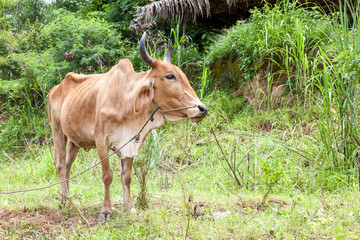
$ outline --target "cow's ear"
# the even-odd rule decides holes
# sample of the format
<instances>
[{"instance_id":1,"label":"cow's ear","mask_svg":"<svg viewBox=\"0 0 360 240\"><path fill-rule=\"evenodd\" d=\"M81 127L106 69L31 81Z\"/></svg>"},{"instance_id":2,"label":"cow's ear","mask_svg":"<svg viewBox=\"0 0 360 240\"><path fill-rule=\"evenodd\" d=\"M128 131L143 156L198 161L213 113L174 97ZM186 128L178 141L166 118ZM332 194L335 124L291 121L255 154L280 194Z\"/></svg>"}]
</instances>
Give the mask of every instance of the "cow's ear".
<instances>
[{"instance_id":1,"label":"cow's ear","mask_svg":"<svg viewBox=\"0 0 360 240\"><path fill-rule=\"evenodd\" d=\"M135 100L135 105L134 107L135 113L139 113L143 110L146 105L150 104L153 99L154 95L153 82L147 79L142 83L137 91L136 97Z\"/></svg>"}]
</instances>

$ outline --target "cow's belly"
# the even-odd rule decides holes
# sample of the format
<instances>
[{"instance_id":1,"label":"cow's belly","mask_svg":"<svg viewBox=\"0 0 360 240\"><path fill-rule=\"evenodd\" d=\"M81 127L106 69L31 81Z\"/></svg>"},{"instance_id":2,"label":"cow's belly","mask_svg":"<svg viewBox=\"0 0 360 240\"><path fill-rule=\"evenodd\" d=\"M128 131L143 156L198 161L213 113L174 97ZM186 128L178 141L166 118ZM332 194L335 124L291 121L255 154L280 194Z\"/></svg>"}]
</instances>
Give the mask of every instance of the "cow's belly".
<instances>
[{"instance_id":1,"label":"cow's belly","mask_svg":"<svg viewBox=\"0 0 360 240\"><path fill-rule=\"evenodd\" d=\"M95 148L95 144L94 127L89 124L85 122L80 125L75 125L70 119L63 122L62 121L62 126L64 133L70 141L72 141L74 144L87 150L88 149Z\"/></svg>"},{"instance_id":2,"label":"cow's belly","mask_svg":"<svg viewBox=\"0 0 360 240\"><path fill-rule=\"evenodd\" d=\"M61 123L64 134L76 145L85 149L95 148L95 103L91 104L87 101L87 98L82 98L78 99L74 98L70 98L69 100L64 102L61 112Z\"/></svg>"}]
</instances>

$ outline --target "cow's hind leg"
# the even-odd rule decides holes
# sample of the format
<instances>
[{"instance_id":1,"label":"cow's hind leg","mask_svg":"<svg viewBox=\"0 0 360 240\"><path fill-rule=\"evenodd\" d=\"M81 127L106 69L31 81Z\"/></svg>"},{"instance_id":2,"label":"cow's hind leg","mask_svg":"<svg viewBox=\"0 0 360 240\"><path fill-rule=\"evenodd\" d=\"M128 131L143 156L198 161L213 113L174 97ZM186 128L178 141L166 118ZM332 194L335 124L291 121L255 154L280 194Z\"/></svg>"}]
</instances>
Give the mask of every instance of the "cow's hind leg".
<instances>
[{"instance_id":1,"label":"cow's hind leg","mask_svg":"<svg viewBox=\"0 0 360 240\"><path fill-rule=\"evenodd\" d=\"M74 144L73 142L69 141L68 141L66 153L66 179L70 178L70 174L72 165L74 162L77 156L79 151L79 147ZM67 198L69 195L69 182L67 179L66 183L67 193L68 193Z\"/></svg>"},{"instance_id":2,"label":"cow's hind leg","mask_svg":"<svg viewBox=\"0 0 360 240\"><path fill-rule=\"evenodd\" d=\"M132 168L133 162L133 158L126 158L121 160L122 170L121 176L121 180L123 188L124 209L124 211L128 211L133 214L136 214L137 212L133 204L130 191L131 175Z\"/></svg>"},{"instance_id":3,"label":"cow's hind leg","mask_svg":"<svg viewBox=\"0 0 360 240\"><path fill-rule=\"evenodd\" d=\"M110 196L110 188L113 178L113 173L110 167L109 163L109 159L107 159L101 162L102 170L102 179L104 186L105 192L103 204L99 219L100 221L109 220L111 219L112 213L112 208ZM98 155L100 159L101 160L102 160L108 156L108 148L97 148L98 150Z\"/></svg>"},{"instance_id":4,"label":"cow's hind leg","mask_svg":"<svg viewBox=\"0 0 360 240\"><path fill-rule=\"evenodd\" d=\"M52 127L53 131L54 150L55 148L54 164L58 173L58 175L62 192L63 198L62 196L61 204L65 204L66 203L66 199L69 195L68 187L66 182L60 182L65 180L66 178L66 137L62 132L60 124L59 123L56 127L55 125L55 121L54 121Z\"/></svg>"}]
</instances>

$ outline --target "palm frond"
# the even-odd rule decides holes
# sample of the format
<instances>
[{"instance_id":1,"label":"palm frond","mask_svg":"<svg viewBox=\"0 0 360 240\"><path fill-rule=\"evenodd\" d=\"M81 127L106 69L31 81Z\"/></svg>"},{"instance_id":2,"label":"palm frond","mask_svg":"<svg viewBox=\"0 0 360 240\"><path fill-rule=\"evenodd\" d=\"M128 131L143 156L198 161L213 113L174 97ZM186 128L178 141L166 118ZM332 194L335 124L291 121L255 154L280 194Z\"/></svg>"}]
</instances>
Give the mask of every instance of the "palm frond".
<instances>
[{"instance_id":1,"label":"palm frond","mask_svg":"<svg viewBox=\"0 0 360 240\"><path fill-rule=\"evenodd\" d=\"M204 18L204 13L208 18L210 15L210 5L209 0L160 0L141 7L136 8L135 18L144 17L145 22L149 22L154 16L158 21L169 20L171 21L177 19L180 15L181 21L185 15L189 17L194 21L200 16Z\"/></svg>"}]
</instances>

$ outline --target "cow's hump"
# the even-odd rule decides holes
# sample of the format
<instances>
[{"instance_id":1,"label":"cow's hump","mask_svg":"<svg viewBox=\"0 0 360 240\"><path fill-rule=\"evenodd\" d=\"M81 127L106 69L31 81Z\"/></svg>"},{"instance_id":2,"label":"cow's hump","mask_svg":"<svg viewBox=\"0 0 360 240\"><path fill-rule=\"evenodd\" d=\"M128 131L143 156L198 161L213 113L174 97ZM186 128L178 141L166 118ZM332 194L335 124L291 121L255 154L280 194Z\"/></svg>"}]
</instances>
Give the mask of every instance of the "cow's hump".
<instances>
[{"instance_id":1,"label":"cow's hump","mask_svg":"<svg viewBox=\"0 0 360 240\"><path fill-rule=\"evenodd\" d=\"M124 73L135 73L135 72L133 68L133 66L130 60L126 59L121 59L117 65L118 70Z\"/></svg>"}]
</instances>

